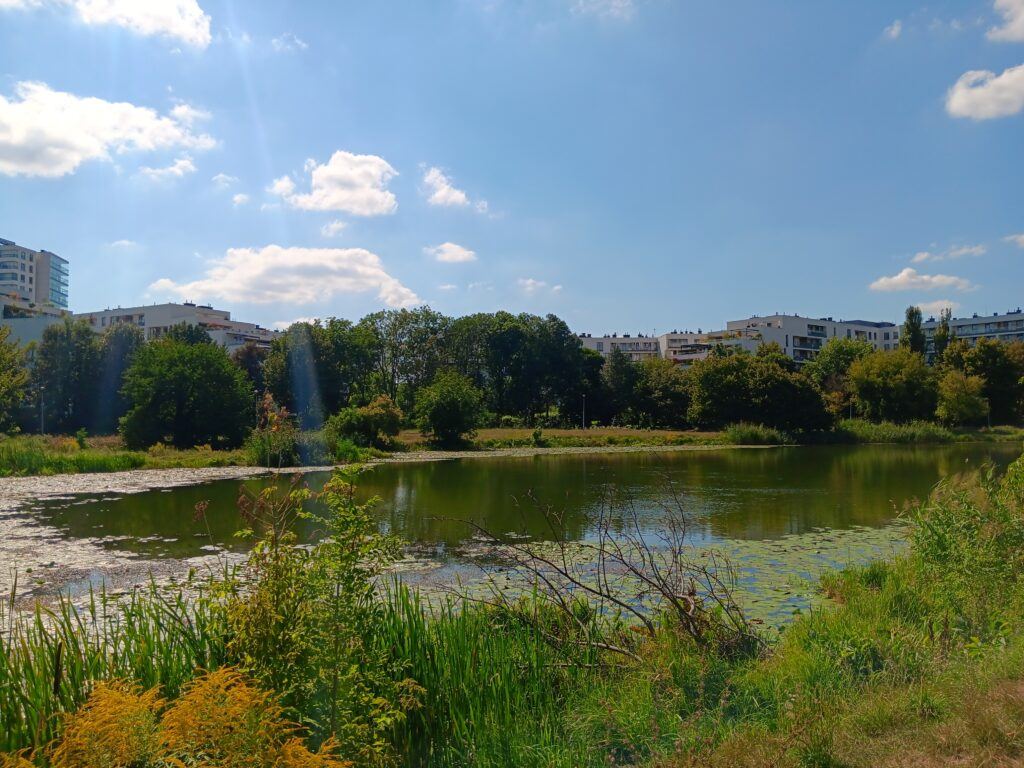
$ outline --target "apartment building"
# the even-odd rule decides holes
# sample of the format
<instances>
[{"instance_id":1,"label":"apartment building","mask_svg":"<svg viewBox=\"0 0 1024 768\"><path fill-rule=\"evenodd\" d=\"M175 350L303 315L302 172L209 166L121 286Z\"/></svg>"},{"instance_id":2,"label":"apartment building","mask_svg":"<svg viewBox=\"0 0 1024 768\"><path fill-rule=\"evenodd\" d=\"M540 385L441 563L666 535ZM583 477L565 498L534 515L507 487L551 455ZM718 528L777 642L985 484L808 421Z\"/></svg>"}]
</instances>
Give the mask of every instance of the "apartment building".
<instances>
[{"instance_id":1,"label":"apartment building","mask_svg":"<svg viewBox=\"0 0 1024 768\"><path fill-rule=\"evenodd\" d=\"M962 339L972 346L982 337L1005 342L1024 341L1024 311L1020 308L1005 313L980 316L976 313L968 318L952 318L949 323L952 334L957 338ZM934 317L930 317L921 325L926 337L926 353L930 361L934 354L934 334L939 325L939 320Z\"/></svg>"},{"instance_id":2,"label":"apartment building","mask_svg":"<svg viewBox=\"0 0 1024 768\"><path fill-rule=\"evenodd\" d=\"M760 343L760 337L756 332L744 330L724 330L707 332L683 332L675 331L658 336L661 357L682 365L689 365L698 360L705 359L714 347L721 346L741 349L752 352L756 350Z\"/></svg>"},{"instance_id":3,"label":"apartment building","mask_svg":"<svg viewBox=\"0 0 1024 768\"><path fill-rule=\"evenodd\" d=\"M256 324L232 320L229 311L215 309L207 305L199 305L187 302L181 304L169 303L135 307L108 309L100 311L74 314L75 319L84 319L98 334L112 326L125 323L136 325L142 329L147 340L159 339L172 327L182 324L202 327L214 341L230 351L249 343L268 348L277 333Z\"/></svg>"},{"instance_id":4,"label":"apartment building","mask_svg":"<svg viewBox=\"0 0 1024 768\"><path fill-rule=\"evenodd\" d=\"M70 271L68 261L53 253L45 250L38 251L19 245L13 241L0 238L0 296L23 303L55 307L60 310L67 310L69 303L69 285Z\"/></svg>"},{"instance_id":5,"label":"apartment building","mask_svg":"<svg viewBox=\"0 0 1024 768\"><path fill-rule=\"evenodd\" d=\"M580 339L584 348L591 349L607 356L613 351L620 351L628 355L632 361L637 362L653 357L657 357L661 355L659 341L656 337L641 335L633 336L629 334L604 336L593 336L589 334L581 334Z\"/></svg>"},{"instance_id":6,"label":"apartment building","mask_svg":"<svg viewBox=\"0 0 1024 768\"><path fill-rule=\"evenodd\" d=\"M727 330L755 333L759 335L761 343L778 343L786 355L801 363L812 360L830 338L843 338L867 341L879 350L890 350L898 347L900 330L895 323L858 320L836 321L830 317L814 319L797 315L776 314L762 317L758 316L727 322Z\"/></svg>"}]
</instances>

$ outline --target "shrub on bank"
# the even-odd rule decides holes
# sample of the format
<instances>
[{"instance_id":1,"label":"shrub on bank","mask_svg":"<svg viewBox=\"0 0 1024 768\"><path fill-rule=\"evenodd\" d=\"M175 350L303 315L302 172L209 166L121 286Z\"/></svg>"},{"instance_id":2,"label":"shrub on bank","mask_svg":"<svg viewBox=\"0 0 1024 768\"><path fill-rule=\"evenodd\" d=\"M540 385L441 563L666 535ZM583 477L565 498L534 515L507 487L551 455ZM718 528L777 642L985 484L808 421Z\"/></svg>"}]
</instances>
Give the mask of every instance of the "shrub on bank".
<instances>
[{"instance_id":1,"label":"shrub on bank","mask_svg":"<svg viewBox=\"0 0 1024 768\"><path fill-rule=\"evenodd\" d=\"M723 433L724 442L735 445L782 445L791 444L797 442L790 436L780 430L758 424L741 423L728 426Z\"/></svg>"},{"instance_id":2,"label":"shrub on bank","mask_svg":"<svg viewBox=\"0 0 1024 768\"><path fill-rule=\"evenodd\" d=\"M403 414L389 396L382 395L363 407L347 407L330 417L324 427L324 434L328 445L335 446L341 439L349 440L361 447L389 448L401 427Z\"/></svg>"},{"instance_id":3,"label":"shrub on bank","mask_svg":"<svg viewBox=\"0 0 1024 768\"><path fill-rule=\"evenodd\" d=\"M874 422L858 419L848 419L840 422L830 437L830 441L837 442L866 443L947 443L963 439L946 427L928 421L916 421L900 424L885 421Z\"/></svg>"}]
</instances>

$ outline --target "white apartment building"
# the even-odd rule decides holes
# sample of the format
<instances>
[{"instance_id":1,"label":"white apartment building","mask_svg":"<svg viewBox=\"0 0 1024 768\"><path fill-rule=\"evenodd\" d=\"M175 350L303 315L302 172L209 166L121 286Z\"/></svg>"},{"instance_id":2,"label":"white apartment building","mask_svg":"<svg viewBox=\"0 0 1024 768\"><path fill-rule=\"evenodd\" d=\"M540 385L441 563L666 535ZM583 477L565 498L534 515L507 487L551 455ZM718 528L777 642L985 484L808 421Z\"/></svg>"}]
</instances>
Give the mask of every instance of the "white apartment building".
<instances>
[{"instance_id":1,"label":"white apartment building","mask_svg":"<svg viewBox=\"0 0 1024 768\"><path fill-rule=\"evenodd\" d=\"M1024 311L1020 308L1005 313L980 316L976 313L969 318L952 318L949 323L952 334L957 338L962 339L972 346L982 337L1005 342L1024 341ZM934 334L939 324L938 318L930 317L921 325L926 337L926 352L930 360L934 353Z\"/></svg>"},{"instance_id":2,"label":"white apartment building","mask_svg":"<svg viewBox=\"0 0 1024 768\"><path fill-rule=\"evenodd\" d=\"M628 355L632 361L637 362L653 357L661 356L659 341L656 337L641 335L633 336L629 334L604 336L594 336L587 334L581 334L580 339L584 348L596 351L607 357L613 351L620 351Z\"/></svg>"},{"instance_id":3,"label":"white apartment building","mask_svg":"<svg viewBox=\"0 0 1024 768\"><path fill-rule=\"evenodd\" d=\"M69 297L69 261L46 250L37 251L19 245L13 241L0 238L0 296L13 301L67 310Z\"/></svg>"},{"instance_id":4,"label":"white apartment building","mask_svg":"<svg viewBox=\"0 0 1024 768\"><path fill-rule=\"evenodd\" d=\"M894 323L857 320L837 321L830 317L816 319L795 315L776 314L768 316L755 316L741 320L729 321L726 328L730 331L743 331L758 334L760 343L777 342L786 355L801 363L813 359L830 338L843 338L867 341L879 350L893 350L899 345L899 329Z\"/></svg>"},{"instance_id":5,"label":"white apartment building","mask_svg":"<svg viewBox=\"0 0 1024 768\"><path fill-rule=\"evenodd\" d=\"M75 319L82 319L89 323L93 330L100 333L112 326L122 323L134 324L142 329L147 340L158 339L171 328L182 323L203 328L215 342L231 351L250 342L267 349L277 333L256 324L232 320L228 311L214 309L210 306L187 303L180 304L169 303L135 307L108 309L100 311L74 314Z\"/></svg>"},{"instance_id":6,"label":"white apartment building","mask_svg":"<svg viewBox=\"0 0 1024 768\"><path fill-rule=\"evenodd\" d=\"M684 366L708 356L715 346L724 346L755 352L762 344L776 342L787 356L800 363L812 360L829 338L847 338L868 341L878 350L892 350L898 346L899 329L894 323L866 321L836 321L831 318L814 319L795 315L778 314L764 317L756 316L728 322L726 329L715 331L674 331L655 337L641 335L634 337L629 335L593 336L586 334L579 336L584 347L608 355L616 349L629 355L631 360L638 362L651 357L663 357Z\"/></svg>"}]
</instances>

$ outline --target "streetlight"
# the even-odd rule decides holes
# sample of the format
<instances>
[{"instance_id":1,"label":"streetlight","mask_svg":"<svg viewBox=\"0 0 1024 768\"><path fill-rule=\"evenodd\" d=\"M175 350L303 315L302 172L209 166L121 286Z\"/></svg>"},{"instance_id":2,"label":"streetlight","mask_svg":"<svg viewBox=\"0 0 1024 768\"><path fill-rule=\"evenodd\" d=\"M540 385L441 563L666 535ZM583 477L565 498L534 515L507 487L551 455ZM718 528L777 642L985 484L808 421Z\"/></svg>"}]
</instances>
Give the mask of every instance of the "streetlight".
<instances>
[{"instance_id":1,"label":"streetlight","mask_svg":"<svg viewBox=\"0 0 1024 768\"><path fill-rule=\"evenodd\" d=\"M40 399L40 435L45 434L44 423L44 400L45 386L40 385L39 389Z\"/></svg>"},{"instance_id":2,"label":"streetlight","mask_svg":"<svg viewBox=\"0 0 1024 768\"><path fill-rule=\"evenodd\" d=\"M586 393L582 393L582 427L584 430L587 428L586 415Z\"/></svg>"}]
</instances>

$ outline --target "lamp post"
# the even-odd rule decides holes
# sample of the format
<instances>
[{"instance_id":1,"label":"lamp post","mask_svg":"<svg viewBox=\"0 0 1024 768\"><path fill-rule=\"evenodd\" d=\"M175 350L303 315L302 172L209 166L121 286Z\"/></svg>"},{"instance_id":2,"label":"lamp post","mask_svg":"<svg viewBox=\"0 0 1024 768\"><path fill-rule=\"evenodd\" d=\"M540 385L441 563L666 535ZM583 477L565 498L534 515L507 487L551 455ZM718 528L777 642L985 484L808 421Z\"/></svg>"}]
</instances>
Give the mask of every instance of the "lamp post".
<instances>
[{"instance_id":1,"label":"lamp post","mask_svg":"<svg viewBox=\"0 0 1024 768\"><path fill-rule=\"evenodd\" d=\"M44 399L45 387L41 385L39 389L40 397L40 435L45 434L44 413Z\"/></svg>"},{"instance_id":2,"label":"lamp post","mask_svg":"<svg viewBox=\"0 0 1024 768\"><path fill-rule=\"evenodd\" d=\"M582 427L584 430L587 428L586 413L586 393L582 393Z\"/></svg>"}]
</instances>

